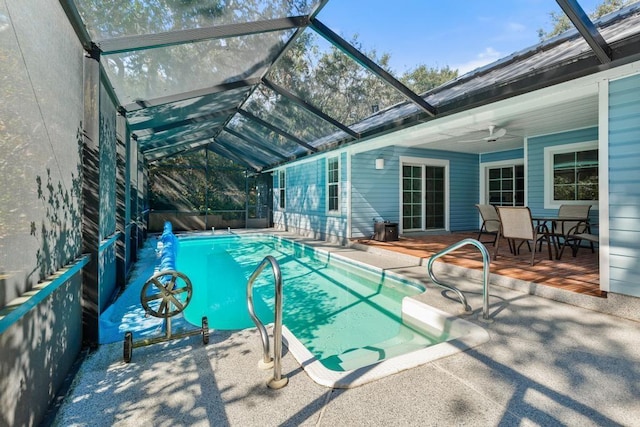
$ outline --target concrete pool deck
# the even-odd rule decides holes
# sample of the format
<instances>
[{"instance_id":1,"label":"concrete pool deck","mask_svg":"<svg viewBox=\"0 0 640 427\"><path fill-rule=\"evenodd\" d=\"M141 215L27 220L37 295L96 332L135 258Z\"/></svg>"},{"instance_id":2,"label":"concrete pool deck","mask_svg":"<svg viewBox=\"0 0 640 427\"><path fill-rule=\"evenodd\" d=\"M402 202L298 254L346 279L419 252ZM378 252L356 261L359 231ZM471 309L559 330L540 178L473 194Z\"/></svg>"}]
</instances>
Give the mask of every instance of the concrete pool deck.
<instances>
[{"instance_id":1,"label":"concrete pool deck","mask_svg":"<svg viewBox=\"0 0 640 427\"><path fill-rule=\"evenodd\" d=\"M285 348L282 373L289 378L289 384L281 390L271 390L264 385L272 373L258 369L262 348L256 328L239 331L211 331L209 344L204 347L200 335L133 350L132 363L124 364L122 343L104 344L85 358L52 423L57 426L251 426L306 425L329 426L358 425L476 425L487 426L532 425L610 425L640 426L640 323L543 298L500 286L490 287L490 324L478 319L483 304L481 283L448 271L438 276L454 283L464 291L475 313L464 318L485 328L491 337L490 341L477 347L350 389L332 389L314 383ZM425 281L429 290L417 298L451 314L460 314L460 303L429 283L424 267L417 260L383 251L368 252L313 242L340 255Z\"/></svg>"}]
</instances>

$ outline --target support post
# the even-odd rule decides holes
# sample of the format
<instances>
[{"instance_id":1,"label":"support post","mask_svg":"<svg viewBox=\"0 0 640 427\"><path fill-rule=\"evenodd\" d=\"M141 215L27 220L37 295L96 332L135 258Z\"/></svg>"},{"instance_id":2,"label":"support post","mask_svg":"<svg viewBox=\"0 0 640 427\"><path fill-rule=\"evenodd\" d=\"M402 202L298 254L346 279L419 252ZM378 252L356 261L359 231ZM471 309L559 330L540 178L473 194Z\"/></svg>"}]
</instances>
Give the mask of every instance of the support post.
<instances>
[{"instance_id":1,"label":"support post","mask_svg":"<svg viewBox=\"0 0 640 427\"><path fill-rule=\"evenodd\" d=\"M83 253L89 255L89 261L83 270L82 303L83 343L90 347L97 347L99 340L99 267L98 263L100 202L99 191L100 172L99 157L99 114L100 72L99 55L87 54L84 60L84 112L83 135L83 156L82 160L83 174L83 224L82 241Z\"/></svg>"}]
</instances>

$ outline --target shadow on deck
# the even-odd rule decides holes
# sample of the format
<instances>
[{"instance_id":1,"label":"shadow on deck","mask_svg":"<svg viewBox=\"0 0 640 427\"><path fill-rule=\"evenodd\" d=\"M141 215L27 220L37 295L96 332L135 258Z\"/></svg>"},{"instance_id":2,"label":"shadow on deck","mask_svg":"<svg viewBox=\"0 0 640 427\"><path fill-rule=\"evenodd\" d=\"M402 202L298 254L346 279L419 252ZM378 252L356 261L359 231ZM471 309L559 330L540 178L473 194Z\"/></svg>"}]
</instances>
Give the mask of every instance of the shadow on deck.
<instances>
[{"instance_id":1,"label":"shadow on deck","mask_svg":"<svg viewBox=\"0 0 640 427\"><path fill-rule=\"evenodd\" d=\"M491 255L491 272L499 275L586 295L606 298L606 292L599 289L599 272L598 249L593 254L590 248L580 248L576 257L572 257L571 250L565 249L561 260L549 260L547 250L543 245L542 252L536 252L534 266L530 265L531 254L524 245L518 255L511 254L505 241L501 241L498 256L494 258L494 246L490 243L484 243ZM421 258L428 259L434 254L465 238L477 239L477 232L458 232L446 234L401 235L398 241L383 242L366 239L354 239L354 242ZM465 246L439 259L445 262L467 269L482 270L482 255L474 246ZM490 236L483 236L484 241Z\"/></svg>"}]
</instances>

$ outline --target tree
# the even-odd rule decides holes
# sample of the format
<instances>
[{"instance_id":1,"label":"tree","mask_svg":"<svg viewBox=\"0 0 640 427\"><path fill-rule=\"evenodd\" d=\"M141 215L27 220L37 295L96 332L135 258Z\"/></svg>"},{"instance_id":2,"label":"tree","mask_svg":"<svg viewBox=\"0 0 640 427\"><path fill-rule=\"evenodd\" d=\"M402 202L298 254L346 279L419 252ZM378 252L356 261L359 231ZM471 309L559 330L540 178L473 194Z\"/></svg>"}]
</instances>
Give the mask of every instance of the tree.
<instances>
[{"instance_id":1,"label":"tree","mask_svg":"<svg viewBox=\"0 0 640 427\"><path fill-rule=\"evenodd\" d=\"M572 28L573 26L568 17L563 12L550 12L552 28L548 32L543 29L538 29L538 35L541 41L547 40ZM589 14L588 15L591 20L597 19L609 13L619 10L619 9L636 1L637 0L605 0L596 7L595 11Z\"/></svg>"},{"instance_id":2,"label":"tree","mask_svg":"<svg viewBox=\"0 0 640 427\"><path fill-rule=\"evenodd\" d=\"M452 69L447 66L440 68L429 67L423 64L421 64L415 68L406 72L400 79L400 81L415 92L418 93L423 93L441 85L457 77L458 77L458 70Z\"/></svg>"},{"instance_id":3,"label":"tree","mask_svg":"<svg viewBox=\"0 0 640 427\"><path fill-rule=\"evenodd\" d=\"M339 122L349 125L367 118L374 112L405 100L401 94L382 79L372 73L333 45L323 51L318 44L318 37L312 33L304 33L270 73L269 78L278 84L292 91ZM416 93L423 93L458 76L458 72L448 67L436 68L421 64L397 78L404 84ZM374 50L366 51L361 45L356 34L349 43L386 71L393 75L390 65L391 54L384 52L380 54ZM301 115L292 112L287 116L291 122L300 125L291 127L304 129L306 125Z\"/></svg>"}]
</instances>

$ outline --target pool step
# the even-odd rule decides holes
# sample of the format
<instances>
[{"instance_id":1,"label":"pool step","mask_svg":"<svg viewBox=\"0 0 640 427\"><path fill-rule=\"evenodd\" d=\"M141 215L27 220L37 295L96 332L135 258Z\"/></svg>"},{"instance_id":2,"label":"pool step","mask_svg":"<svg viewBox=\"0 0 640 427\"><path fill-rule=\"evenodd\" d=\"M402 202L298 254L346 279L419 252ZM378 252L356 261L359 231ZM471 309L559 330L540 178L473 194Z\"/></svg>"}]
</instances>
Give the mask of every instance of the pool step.
<instances>
[{"instance_id":1,"label":"pool step","mask_svg":"<svg viewBox=\"0 0 640 427\"><path fill-rule=\"evenodd\" d=\"M331 362L339 366L342 370L347 371L376 363L382 360L428 347L433 344L430 340L423 336L407 328L404 328L399 334L389 339L376 344L360 348L352 349L338 355L333 356Z\"/></svg>"}]
</instances>

